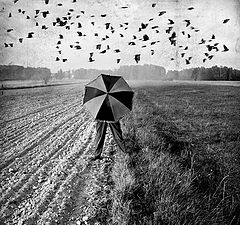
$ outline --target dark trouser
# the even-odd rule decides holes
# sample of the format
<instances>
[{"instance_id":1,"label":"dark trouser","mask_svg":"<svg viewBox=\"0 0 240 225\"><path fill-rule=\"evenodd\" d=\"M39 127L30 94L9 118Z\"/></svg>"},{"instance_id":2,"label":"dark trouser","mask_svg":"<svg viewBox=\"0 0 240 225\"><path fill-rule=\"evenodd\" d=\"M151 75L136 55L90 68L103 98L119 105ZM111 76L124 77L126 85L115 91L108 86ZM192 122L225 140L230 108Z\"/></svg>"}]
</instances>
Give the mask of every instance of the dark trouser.
<instances>
[{"instance_id":1,"label":"dark trouser","mask_svg":"<svg viewBox=\"0 0 240 225\"><path fill-rule=\"evenodd\" d=\"M120 126L120 122L118 121L114 123L109 123L105 122L97 121L96 127L96 131L95 148L96 146L95 152L95 156L100 156L102 152L105 138L106 133L107 129L107 125L109 124L111 132L112 132L113 138L120 149L124 152L125 152L125 148L124 141L122 135L121 127Z\"/></svg>"}]
</instances>

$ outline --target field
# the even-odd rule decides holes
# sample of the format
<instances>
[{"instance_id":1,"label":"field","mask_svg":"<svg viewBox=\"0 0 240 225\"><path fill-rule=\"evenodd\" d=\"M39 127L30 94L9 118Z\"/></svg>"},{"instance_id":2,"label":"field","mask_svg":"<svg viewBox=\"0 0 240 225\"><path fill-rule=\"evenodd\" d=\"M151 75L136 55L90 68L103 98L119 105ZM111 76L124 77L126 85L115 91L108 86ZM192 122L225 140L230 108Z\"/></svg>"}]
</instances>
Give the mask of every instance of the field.
<instances>
[{"instance_id":1,"label":"field","mask_svg":"<svg viewBox=\"0 0 240 225\"><path fill-rule=\"evenodd\" d=\"M122 224L238 224L240 208L240 102L240 87L227 85L212 85L201 83L167 82L155 84L144 82L140 83L130 82L134 86L135 94L133 111L121 121L126 145L127 153L119 152L109 131L105 140L104 157L103 161L89 162L88 158L92 155L94 150L95 124L90 115L82 106L83 84L14 90L6 90L0 98L0 209L0 224Z\"/></svg>"}]
</instances>

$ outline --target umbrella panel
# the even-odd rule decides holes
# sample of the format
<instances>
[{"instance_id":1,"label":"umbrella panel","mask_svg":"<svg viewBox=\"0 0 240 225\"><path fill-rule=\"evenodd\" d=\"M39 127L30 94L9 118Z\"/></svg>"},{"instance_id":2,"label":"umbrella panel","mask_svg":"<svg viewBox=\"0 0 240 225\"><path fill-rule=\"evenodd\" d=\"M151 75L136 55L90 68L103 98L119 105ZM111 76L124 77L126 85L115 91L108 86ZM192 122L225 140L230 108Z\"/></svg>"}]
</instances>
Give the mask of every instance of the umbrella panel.
<instances>
[{"instance_id":1,"label":"umbrella panel","mask_svg":"<svg viewBox=\"0 0 240 225\"><path fill-rule=\"evenodd\" d=\"M106 93L96 88L92 87L85 87L85 93L83 103L85 103L90 100L96 97L106 94Z\"/></svg>"}]
</instances>

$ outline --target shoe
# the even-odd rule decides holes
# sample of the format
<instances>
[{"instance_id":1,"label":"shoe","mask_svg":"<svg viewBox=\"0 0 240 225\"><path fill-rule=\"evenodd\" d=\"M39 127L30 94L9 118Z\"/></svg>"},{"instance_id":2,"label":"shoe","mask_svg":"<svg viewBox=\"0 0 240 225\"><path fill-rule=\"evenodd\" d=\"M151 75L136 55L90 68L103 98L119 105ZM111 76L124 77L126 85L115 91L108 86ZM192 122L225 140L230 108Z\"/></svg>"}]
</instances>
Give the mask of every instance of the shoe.
<instances>
[{"instance_id":1,"label":"shoe","mask_svg":"<svg viewBox=\"0 0 240 225\"><path fill-rule=\"evenodd\" d=\"M91 156L89 160L91 161L102 160L104 158L101 156L93 156L92 158Z\"/></svg>"}]
</instances>

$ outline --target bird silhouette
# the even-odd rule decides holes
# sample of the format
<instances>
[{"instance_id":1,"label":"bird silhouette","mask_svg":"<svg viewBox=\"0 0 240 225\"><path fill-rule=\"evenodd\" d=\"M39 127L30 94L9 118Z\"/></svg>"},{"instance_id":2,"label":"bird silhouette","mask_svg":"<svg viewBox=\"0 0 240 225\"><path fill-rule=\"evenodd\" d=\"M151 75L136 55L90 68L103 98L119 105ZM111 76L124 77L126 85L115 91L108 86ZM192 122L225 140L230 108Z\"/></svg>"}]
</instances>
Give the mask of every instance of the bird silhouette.
<instances>
[{"instance_id":1,"label":"bird silhouette","mask_svg":"<svg viewBox=\"0 0 240 225\"><path fill-rule=\"evenodd\" d=\"M56 57L55 61L60 61L60 58L58 57Z\"/></svg>"},{"instance_id":2,"label":"bird silhouette","mask_svg":"<svg viewBox=\"0 0 240 225\"><path fill-rule=\"evenodd\" d=\"M186 64L190 64L190 60L186 59L185 60Z\"/></svg>"},{"instance_id":3,"label":"bird silhouette","mask_svg":"<svg viewBox=\"0 0 240 225\"><path fill-rule=\"evenodd\" d=\"M120 49L115 49L114 51L115 53L119 53L120 51Z\"/></svg>"},{"instance_id":4,"label":"bird silhouette","mask_svg":"<svg viewBox=\"0 0 240 225\"><path fill-rule=\"evenodd\" d=\"M10 14L9 12L9 18L13 17L12 16L11 12Z\"/></svg>"},{"instance_id":5,"label":"bird silhouette","mask_svg":"<svg viewBox=\"0 0 240 225\"><path fill-rule=\"evenodd\" d=\"M209 55L208 58L210 61L213 57L213 55Z\"/></svg>"},{"instance_id":6,"label":"bird silhouette","mask_svg":"<svg viewBox=\"0 0 240 225\"><path fill-rule=\"evenodd\" d=\"M18 0L14 0L14 4L18 2Z\"/></svg>"},{"instance_id":7,"label":"bird silhouette","mask_svg":"<svg viewBox=\"0 0 240 225\"><path fill-rule=\"evenodd\" d=\"M137 64L140 60L140 54L136 54L134 58Z\"/></svg>"},{"instance_id":8,"label":"bird silhouette","mask_svg":"<svg viewBox=\"0 0 240 225\"><path fill-rule=\"evenodd\" d=\"M7 48L8 46L8 44L6 43L4 43L4 47Z\"/></svg>"},{"instance_id":9,"label":"bird silhouette","mask_svg":"<svg viewBox=\"0 0 240 225\"><path fill-rule=\"evenodd\" d=\"M41 12L43 16L43 18L46 18L49 13L49 11L44 11L42 12Z\"/></svg>"},{"instance_id":10,"label":"bird silhouette","mask_svg":"<svg viewBox=\"0 0 240 225\"><path fill-rule=\"evenodd\" d=\"M223 45L224 50L221 52L224 52L229 51L229 50L226 45Z\"/></svg>"},{"instance_id":11,"label":"bird silhouette","mask_svg":"<svg viewBox=\"0 0 240 225\"><path fill-rule=\"evenodd\" d=\"M66 58L61 60L64 62L68 61L67 60Z\"/></svg>"},{"instance_id":12,"label":"bird silhouette","mask_svg":"<svg viewBox=\"0 0 240 225\"><path fill-rule=\"evenodd\" d=\"M13 29L7 29L7 32L9 32L13 31Z\"/></svg>"},{"instance_id":13,"label":"bird silhouette","mask_svg":"<svg viewBox=\"0 0 240 225\"><path fill-rule=\"evenodd\" d=\"M223 23L227 23L230 19L225 19L224 18Z\"/></svg>"},{"instance_id":14,"label":"bird silhouette","mask_svg":"<svg viewBox=\"0 0 240 225\"><path fill-rule=\"evenodd\" d=\"M76 45L75 48L75 49L79 50L82 49L80 45Z\"/></svg>"},{"instance_id":15,"label":"bird silhouette","mask_svg":"<svg viewBox=\"0 0 240 225\"><path fill-rule=\"evenodd\" d=\"M22 43L23 42L23 38L19 38L19 42Z\"/></svg>"},{"instance_id":16,"label":"bird silhouette","mask_svg":"<svg viewBox=\"0 0 240 225\"><path fill-rule=\"evenodd\" d=\"M105 23L106 29L109 29L111 23Z\"/></svg>"},{"instance_id":17,"label":"bird silhouette","mask_svg":"<svg viewBox=\"0 0 240 225\"><path fill-rule=\"evenodd\" d=\"M45 30L49 29L48 28L48 27L45 26L47 25L42 25L42 29Z\"/></svg>"},{"instance_id":18,"label":"bird silhouette","mask_svg":"<svg viewBox=\"0 0 240 225\"><path fill-rule=\"evenodd\" d=\"M134 42L129 42L128 45L136 45L136 43Z\"/></svg>"},{"instance_id":19,"label":"bird silhouette","mask_svg":"<svg viewBox=\"0 0 240 225\"><path fill-rule=\"evenodd\" d=\"M169 24L171 25L174 24L174 21L171 19L168 19L169 21L168 25Z\"/></svg>"},{"instance_id":20,"label":"bird silhouette","mask_svg":"<svg viewBox=\"0 0 240 225\"><path fill-rule=\"evenodd\" d=\"M106 50L104 50L99 53L103 54L106 53Z\"/></svg>"},{"instance_id":21,"label":"bird silhouette","mask_svg":"<svg viewBox=\"0 0 240 225\"><path fill-rule=\"evenodd\" d=\"M102 14L101 17L106 17L107 15L106 14Z\"/></svg>"},{"instance_id":22,"label":"bird silhouette","mask_svg":"<svg viewBox=\"0 0 240 225\"><path fill-rule=\"evenodd\" d=\"M33 36L34 32L29 32L27 38L33 38Z\"/></svg>"},{"instance_id":23,"label":"bird silhouette","mask_svg":"<svg viewBox=\"0 0 240 225\"><path fill-rule=\"evenodd\" d=\"M201 41L200 43L199 41L199 44L203 44L207 41L202 38Z\"/></svg>"},{"instance_id":24,"label":"bird silhouette","mask_svg":"<svg viewBox=\"0 0 240 225\"><path fill-rule=\"evenodd\" d=\"M101 44L97 44L96 47L96 49L101 50Z\"/></svg>"},{"instance_id":25,"label":"bird silhouette","mask_svg":"<svg viewBox=\"0 0 240 225\"><path fill-rule=\"evenodd\" d=\"M151 55L155 54L154 53L154 50L151 49Z\"/></svg>"},{"instance_id":26,"label":"bird silhouette","mask_svg":"<svg viewBox=\"0 0 240 225\"><path fill-rule=\"evenodd\" d=\"M174 27L168 27L168 30L167 28L166 33L170 34L170 33L173 28Z\"/></svg>"},{"instance_id":27,"label":"bird silhouette","mask_svg":"<svg viewBox=\"0 0 240 225\"><path fill-rule=\"evenodd\" d=\"M203 61L204 64L207 59L205 58L204 58Z\"/></svg>"},{"instance_id":28,"label":"bird silhouette","mask_svg":"<svg viewBox=\"0 0 240 225\"><path fill-rule=\"evenodd\" d=\"M119 63L121 59L117 59L117 65Z\"/></svg>"},{"instance_id":29,"label":"bird silhouette","mask_svg":"<svg viewBox=\"0 0 240 225\"><path fill-rule=\"evenodd\" d=\"M187 27L191 24L190 21L191 20L184 20L185 23L186 21L186 27Z\"/></svg>"},{"instance_id":30,"label":"bird silhouette","mask_svg":"<svg viewBox=\"0 0 240 225\"><path fill-rule=\"evenodd\" d=\"M141 23L141 29L146 29L148 25L148 23L144 24L145 23Z\"/></svg>"},{"instance_id":31,"label":"bird silhouette","mask_svg":"<svg viewBox=\"0 0 240 225\"><path fill-rule=\"evenodd\" d=\"M152 4L153 9L156 5L156 3L152 3Z\"/></svg>"},{"instance_id":32,"label":"bird silhouette","mask_svg":"<svg viewBox=\"0 0 240 225\"><path fill-rule=\"evenodd\" d=\"M149 39L148 35L144 34L143 37L143 41L145 41L149 40Z\"/></svg>"},{"instance_id":33,"label":"bird silhouette","mask_svg":"<svg viewBox=\"0 0 240 225\"><path fill-rule=\"evenodd\" d=\"M165 14L166 12L167 11L162 11L160 12L159 12L158 16L161 16Z\"/></svg>"},{"instance_id":34,"label":"bird silhouette","mask_svg":"<svg viewBox=\"0 0 240 225\"><path fill-rule=\"evenodd\" d=\"M195 8L193 7L189 7L188 10L193 10Z\"/></svg>"},{"instance_id":35,"label":"bird silhouette","mask_svg":"<svg viewBox=\"0 0 240 225\"><path fill-rule=\"evenodd\" d=\"M45 0L45 4L48 4L49 2L49 0Z\"/></svg>"}]
</instances>

